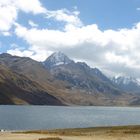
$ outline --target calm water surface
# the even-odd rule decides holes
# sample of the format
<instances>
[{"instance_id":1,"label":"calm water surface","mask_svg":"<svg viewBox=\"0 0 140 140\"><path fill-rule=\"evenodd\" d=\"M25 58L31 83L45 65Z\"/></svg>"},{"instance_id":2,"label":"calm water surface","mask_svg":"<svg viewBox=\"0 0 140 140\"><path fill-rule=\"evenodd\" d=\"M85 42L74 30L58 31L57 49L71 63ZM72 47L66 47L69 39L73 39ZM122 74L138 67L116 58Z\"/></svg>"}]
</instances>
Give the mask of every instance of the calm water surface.
<instances>
[{"instance_id":1,"label":"calm water surface","mask_svg":"<svg viewBox=\"0 0 140 140\"><path fill-rule=\"evenodd\" d=\"M40 129L44 129L65 128L71 128L90 127L103 126L124 125L140 125L140 108L119 107L62 107L42 106L0 106L0 129L13 130L19 130Z\"/></svg>"}]
</instances>

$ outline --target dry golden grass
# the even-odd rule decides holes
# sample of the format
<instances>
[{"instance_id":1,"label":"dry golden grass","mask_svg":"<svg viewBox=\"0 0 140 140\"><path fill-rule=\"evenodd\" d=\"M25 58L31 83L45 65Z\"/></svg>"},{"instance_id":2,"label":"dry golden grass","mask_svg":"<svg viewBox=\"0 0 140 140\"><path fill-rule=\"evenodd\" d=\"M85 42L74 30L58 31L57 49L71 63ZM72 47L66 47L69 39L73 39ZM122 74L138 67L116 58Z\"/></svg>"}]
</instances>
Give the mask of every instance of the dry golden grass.
<instances>
[{"instance_id":1,"label":"dry golden grass","mask_svg":"<svg viewBox=\"0 0 140 140\"><path fill-rule=\"evenodd\" d=\"M49 130L45 131L47 130L42 130L32 131L22 132L28 134L32 133L41 134L55 135L68 136L83 136L96 135L100 134L105 135L129 135L129 134L133 135L140 134L140 126L117 126L113 127L101 127L87 128L83 128L67 129L63 129Z\"/></svg>"},{"instance_id":2,"label":"dry golden grass","mask_svg":"<svg viewBox=\"0 0 140 140\"><path fill-rule=\"evenodd\" d=\"M103 127L89 128L71 129L50 130L46 131L44 130L36 131L18 132L15 133L7 132L0 133L0 140L140 140L140 126L122 126L120 127Z\"/></svg>"},{"instance_id":3,"label":"dry golden grass","mask_svg":"<svg viewBox=\"0 0 140 140\"><path fill-rule=\"evenodd\" d=\"M57 137L50 137L46 138L39 138L39 140L63 140L61 138Z\"/></svg>"}]
</instances>

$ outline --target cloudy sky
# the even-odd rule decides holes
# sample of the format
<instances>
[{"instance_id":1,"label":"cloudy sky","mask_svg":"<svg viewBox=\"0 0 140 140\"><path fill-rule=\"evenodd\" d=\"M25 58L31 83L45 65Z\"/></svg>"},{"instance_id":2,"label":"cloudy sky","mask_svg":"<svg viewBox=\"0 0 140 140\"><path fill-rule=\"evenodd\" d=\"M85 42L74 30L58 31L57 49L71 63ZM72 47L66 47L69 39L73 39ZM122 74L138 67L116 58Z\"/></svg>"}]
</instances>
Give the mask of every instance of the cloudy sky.
<instances>
[{"instance_id":1,"label":"cloudy sky","mask_svg":"<svg viewBox=\"0 0 140 140\"><path fill-rule=\"evenodd\" d=\"M122 75L131 76L135 77L140 78L140 0L0 0L0 53L6 52L14 55L30 57L38 61L44 61L48 56L54 52L59 51L63 52L73 59L77 61L83 61L88 63L92 67L97 67L105 73L109 75Z\"/></svg>"}]
</instances>

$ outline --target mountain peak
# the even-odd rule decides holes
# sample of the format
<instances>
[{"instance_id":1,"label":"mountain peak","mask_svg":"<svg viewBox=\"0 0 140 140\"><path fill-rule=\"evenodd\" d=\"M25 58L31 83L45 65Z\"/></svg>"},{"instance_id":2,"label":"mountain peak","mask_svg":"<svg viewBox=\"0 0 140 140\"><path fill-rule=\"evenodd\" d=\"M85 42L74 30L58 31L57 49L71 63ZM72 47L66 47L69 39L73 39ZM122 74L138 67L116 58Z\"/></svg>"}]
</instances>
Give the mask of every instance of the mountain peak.
<instances>
[{"instance_id":1,"label":"mountain peak","mask_svg":"<svg viewBox=\"0 0 140 140\"><path fill-rule=\"evenodd\" d=\"M50 57L54 57L56 59L60 59L68 56L65 55L65 54L59 51L58 52L54 52Z\"/></svg>"},{"instance_id":2,"label":"mountain peak","mask_svg":"<svg viewBox=\"0 0 140 140\"><path fill-rule=\"evenodd\" d=\"M139 84L139 82L136 78L127 76L127 77L120 76L118 77L114 77L113 80L115 83L120 84L129 85L130 83L134 83Z\"/></svg>"},{"instance_id":3,"label":"mountain peak","mask_svg":"<svg viewBox=\"0 0 140 140\"><path fill-rule=\"evenodd\" d=\"M60 65L64 64L68 64L73 62L73 60L72 60L63 53L61 52L56 52L54 53L50 56L44 61L44 65L48 68L49 68Z\"/></svg>"},{"instance_id":4,"label":"mountain peak","mask_svg":"<svg viewBox=\"0 0 140 140\"><path fill-rule=\"evenodd\" d=\"M0 53L0 57L10 57L13 56L7 53L2 53L1 55Z\"/></svg>"},{"instance_id":5,"label":"mountain peak","mask_svg":"<svg viewBox=\"0 0 140 140\"><path fill-rule=\"evenodd\" d=\"M128 77L122 76L118 76L120 77L114 77L112 78L112 82L117 85L120 89L127 91L131 92L130 91L136 92L140 90L140 81L137 79L136 78L127 76Z\"/></svg>"}]
</instances>

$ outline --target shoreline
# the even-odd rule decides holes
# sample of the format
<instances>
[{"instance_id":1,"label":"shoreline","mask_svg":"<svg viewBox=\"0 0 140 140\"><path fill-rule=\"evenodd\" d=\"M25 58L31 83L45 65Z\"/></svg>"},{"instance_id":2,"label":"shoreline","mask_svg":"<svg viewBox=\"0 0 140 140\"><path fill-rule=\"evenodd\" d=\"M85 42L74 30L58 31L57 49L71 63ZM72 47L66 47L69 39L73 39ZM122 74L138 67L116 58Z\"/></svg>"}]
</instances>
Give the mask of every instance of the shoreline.
<instances>
[{"instance_id":1,"label":"shoreline","mask_svg":"<svg viewBox=\"0 0 140 140\"><path fill-rule=\"evenodd\" d=\"M20 130L16 129L18 130L14 129L16 130L12 129L11 130L9 129L2 129L1 127L0 132L0 133L3 132L10 132L21 133L19 132L24 133L29 133L36 132L34 133L44 132L48 132L61 131L65 130L68 131L73 130L71 131L76 130L84 130L82 129L86 130L90 129L94 130L101 129L117 129L121 128L119 129L124 128L124 129L127 128L134 128L132 127L136 128L140 128L140 124L136 125L131 125L132 124L128 125L116 125L102 126L87 127L81 127L75 128L77 127L63 128L52 128L48 129L50 128L42 129L18 129Z\"/></svg>"},{"instance_id":2,"label":"shoreline","mask_svg":"<svg viewBox=\"0 0 140 140\"><path fill-rule=\"evenodd\" d=\"M71 105L73 104L67 105L47 105L43 104L45 105L38 104L34 105L36 104L0 104L0 106L40 106L44 107L42 106L51 107L117 107L130 108L128 107L132 108L130 107L135 108L140 108L140 105L123 105L125 106L119 105Z\"/></svg>"},{"instance_id":3,"label":"shoreline","mask_svg":"<svg viewBox=\"0 0 140 140\"><path fill-rule=\"evenodd\" d=\"M139 140L140 138L140 125L132 125L130 126L121 126L103 127L84 128L77 128L63 129L45 130L39 130L21 131L8 131L0 132L0 140L38 140L42 138L46 138L46 139L47 140L47 138L61 138L63 140L90 140L94 139L101 140L133 140Z\"/></svg>"}]
</instances>

